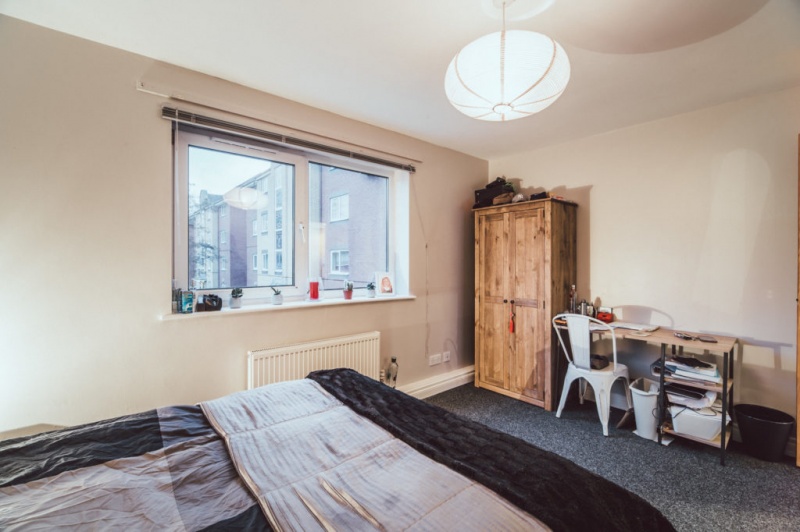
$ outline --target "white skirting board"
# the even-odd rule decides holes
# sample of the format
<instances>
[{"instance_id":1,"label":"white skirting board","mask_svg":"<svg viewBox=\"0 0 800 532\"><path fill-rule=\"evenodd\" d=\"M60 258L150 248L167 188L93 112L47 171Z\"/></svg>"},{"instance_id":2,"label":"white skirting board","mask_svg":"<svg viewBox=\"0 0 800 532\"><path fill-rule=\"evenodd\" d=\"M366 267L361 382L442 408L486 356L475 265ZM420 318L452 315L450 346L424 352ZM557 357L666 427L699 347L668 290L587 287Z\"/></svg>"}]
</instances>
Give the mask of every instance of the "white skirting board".
<instances>
[{"instance_id":1,"label":"white skirting board","mask_svg":"<svg viewBox=\"0 0 800 532\"><path fill-rule=\"evenodd\" d=\"M466 367L462 368L399 387L398 389L410 395L419 399L423 399L449 390L467 383L474 383L474 379L475 369L474 364Z\"/></svg>"}]
</instances>

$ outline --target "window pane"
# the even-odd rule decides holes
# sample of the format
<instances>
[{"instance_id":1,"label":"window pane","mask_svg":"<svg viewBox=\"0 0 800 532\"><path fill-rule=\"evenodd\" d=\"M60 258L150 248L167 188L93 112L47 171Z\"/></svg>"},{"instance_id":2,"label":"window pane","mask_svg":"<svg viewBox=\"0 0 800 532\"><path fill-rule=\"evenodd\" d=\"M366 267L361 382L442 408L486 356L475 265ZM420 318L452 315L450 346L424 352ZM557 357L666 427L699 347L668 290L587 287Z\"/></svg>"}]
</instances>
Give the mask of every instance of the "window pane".
<instances>
[{"instance_id":1,"label":"window pane","mask_svg":"<svg viewBox=\"0 0 800 532\"><path fill-rule=\"evenodd\" d=\"M204 287L208 289L227 287L259 287L293 284L294 272L291 263L284 264L283 273L278 277L268 274L266 259L274 248L274 240L268 237L269 212L280 210L282 220L285 215L288 223L293 224L293 206L287 204L285 198L292 199L295 173L293 165L226 151L190 145L188 151L188 209L189 219L188 250L188 268L190 280L204 281ZM283 238L282 246L289 258L293 256L291 238ZM272 198L280 199L281 204L270 204ZM259 254L265 261L259 270ZM279 188L280 194L269 194Z\"/></svg>"},{"instance_id":2,"label":"window pane","mask_svg":"<svg viewBox=\"0 0 800 532\"><path fill-rule=\"evenodd\" d=\"M326 279L353 281L358 289L373 280L375 271L388 271L388 178L352 170L314 163L309 164L309 247L311 275L319 275ZM343 283L329 282L325 284L326 289L340 289Z\"/></svg>"}]
</instances>

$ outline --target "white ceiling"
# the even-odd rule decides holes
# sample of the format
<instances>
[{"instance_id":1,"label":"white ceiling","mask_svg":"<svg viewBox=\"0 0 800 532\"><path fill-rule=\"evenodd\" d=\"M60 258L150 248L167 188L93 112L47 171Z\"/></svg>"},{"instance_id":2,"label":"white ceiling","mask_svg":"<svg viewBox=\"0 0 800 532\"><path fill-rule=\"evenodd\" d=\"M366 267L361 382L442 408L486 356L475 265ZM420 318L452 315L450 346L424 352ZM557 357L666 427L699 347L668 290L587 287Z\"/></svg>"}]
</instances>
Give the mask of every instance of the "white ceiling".
<instances>
[{"instance_id":1,"label":"white ceiling","mask_svg":"<svg viewBox=\"0 0 800 532\"><path fill-rule=\"evenodd\" d=\"M450 60L463 46L482 35L500 30L501 20L491 0L263 0L0 0L0 13L259 89L270 93L486 159L492 159L750 96L800 85L800 0L557 0L551 8L532 18L521 19L537 0L519 0L507 10L508 28L538 31L557 39L566 50L572 65L572 79L561 98L538 115L506 123L490 123L467 118L450 105L443 91L443 77Z\"/></svg>"}]
</instances>

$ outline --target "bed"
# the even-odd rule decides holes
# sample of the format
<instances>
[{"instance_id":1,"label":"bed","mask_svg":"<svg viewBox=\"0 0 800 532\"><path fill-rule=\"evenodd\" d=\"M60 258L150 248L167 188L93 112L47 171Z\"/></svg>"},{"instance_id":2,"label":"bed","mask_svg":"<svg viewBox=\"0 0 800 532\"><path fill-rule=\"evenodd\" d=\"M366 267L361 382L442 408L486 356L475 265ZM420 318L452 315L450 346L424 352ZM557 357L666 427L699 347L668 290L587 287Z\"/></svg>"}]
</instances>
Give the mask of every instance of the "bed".
<instances>
[{"instance_id":1,"label":"bed","mask_svg":"<svg viewBox=\"0 0 800 532\"><path fill-rule=\"evenodd\" d=\"M665 517L642 498L551 453L407 395L345 368L310 373L306 379L274 384L192 406L173 406L0 443L0 530L75 528L146 530L488 530L674 530Z\"/></svg>"}]
</instances>

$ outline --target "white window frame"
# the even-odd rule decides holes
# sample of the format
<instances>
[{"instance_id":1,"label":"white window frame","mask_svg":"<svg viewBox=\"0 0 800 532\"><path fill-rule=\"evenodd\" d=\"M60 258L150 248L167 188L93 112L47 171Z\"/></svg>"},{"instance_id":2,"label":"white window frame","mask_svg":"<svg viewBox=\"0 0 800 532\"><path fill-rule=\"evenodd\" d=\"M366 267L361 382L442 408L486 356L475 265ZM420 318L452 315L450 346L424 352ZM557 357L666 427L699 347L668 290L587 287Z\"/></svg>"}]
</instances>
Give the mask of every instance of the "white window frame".
<instances>
[{"instance_id":1,"label":"white window frame","mask_svg":"<svg viewBox=\"0 0 800 532\"><path fill-rule=\"evenodd\" d=\"M408 171L350 159L295 151L288 149L269 147L272 151L265 150L264 158L294 166L294 184L289 200L293 200L294 220L283 219L284 243L288 237L292 248L284 251L276 249L276 254L288 252L292 256L294 267L294 284L282 288L287 301L304 299L308 288L310 251L307 244L307 232L313 229L308 225L308 170L310 162L388 177L388 271L394 275L396 294L409 295L409 283L410 241L409 237L410 207L410 175ZM176 135L175 158L175 219L174 266L174 276L178 287L188 287L188 236L187 232L188 208L186 200L188 196L188 147L191 145L250 156L260 153L243 146L213 142L220 133L207 131L181 131ZM268 301L272 293L268 286L260 287L244 287L244 302ZM336 290L320 291L323 298L341 298L340 291ZM241 140L239 142L259 145L259 141ZM280 275L284 271L276 269L272 275Z\"/></svg>"},{"instance_id":2,"label":"white window frame","mask_svg":"<svg viewBox=\"0 0 800 532\"><path fill-rule=\"evenodd\" d=\"M263 251L262 252L262 262L261 269L263 273L267 273L268 271L269 259L269 250L265 250Z\"/></svg>"}]
</instances>

